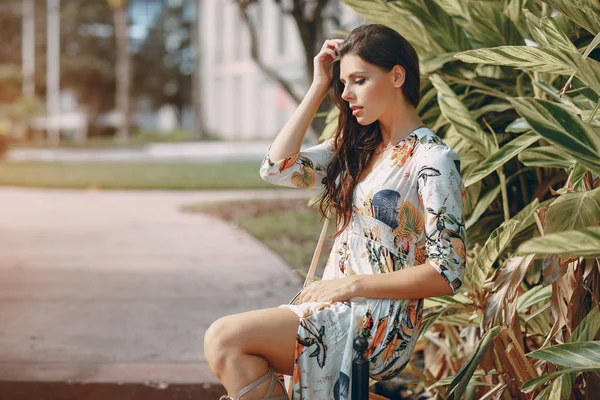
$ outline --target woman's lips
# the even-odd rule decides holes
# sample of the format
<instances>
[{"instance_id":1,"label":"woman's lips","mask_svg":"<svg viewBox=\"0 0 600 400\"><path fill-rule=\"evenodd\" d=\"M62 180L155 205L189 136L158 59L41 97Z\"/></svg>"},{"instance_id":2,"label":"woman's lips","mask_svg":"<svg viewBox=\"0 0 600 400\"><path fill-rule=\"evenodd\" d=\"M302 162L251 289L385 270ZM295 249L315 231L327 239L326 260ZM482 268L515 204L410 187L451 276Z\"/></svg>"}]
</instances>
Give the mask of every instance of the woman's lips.
<instances>
[{"instance_id":1,"label":"woman's lips","mask_svg":"<svg viewBox=\"0 0 600 400\"><path fill-rule=\"evenodd\" d=\"M364 107L352 107L352 115L355 116L361 112L363 108Z\"/></svg>"}]
</instances>

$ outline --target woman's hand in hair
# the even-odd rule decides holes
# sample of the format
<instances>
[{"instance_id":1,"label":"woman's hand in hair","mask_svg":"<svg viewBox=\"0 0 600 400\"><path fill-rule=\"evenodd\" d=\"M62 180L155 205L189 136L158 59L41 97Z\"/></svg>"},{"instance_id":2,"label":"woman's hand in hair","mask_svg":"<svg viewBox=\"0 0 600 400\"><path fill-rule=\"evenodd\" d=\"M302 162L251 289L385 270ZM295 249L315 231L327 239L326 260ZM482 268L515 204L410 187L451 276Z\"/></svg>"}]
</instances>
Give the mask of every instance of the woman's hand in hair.
<instances>
[{"instance_id":1,"label":"woman's hand in hair","mask_svg":"<svg viewBox=\"0 0 600 400\"><path fill-rule=\"evenodd\" d=\"M330 39L325 41L319 53L314 58L314 70L313 85L326 89L329 85L332 74L332 66L334 62L336 62L339 57L338 52L338 46L345 40L341 39Z\"/></svg>"}]
</instances>

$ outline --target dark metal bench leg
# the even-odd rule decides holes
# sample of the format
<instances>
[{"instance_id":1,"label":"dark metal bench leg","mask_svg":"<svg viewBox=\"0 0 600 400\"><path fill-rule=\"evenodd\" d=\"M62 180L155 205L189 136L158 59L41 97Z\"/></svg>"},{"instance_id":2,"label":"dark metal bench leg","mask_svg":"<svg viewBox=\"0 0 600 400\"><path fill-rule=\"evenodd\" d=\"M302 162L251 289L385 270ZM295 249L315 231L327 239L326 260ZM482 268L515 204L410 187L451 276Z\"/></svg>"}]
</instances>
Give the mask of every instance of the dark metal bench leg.
<instances>
[{"instance_id":1,"label":"dark metal bench leg","mask_svg":"<svg viewBox=\"0 0 600 400\"><path fill-rule=\"evenodd\" d=\"M351 395L351 400L367 400L369 397L369 367L368 360L363 355L368 346L367 340L360 336L355 341L353 347L357 352L357 356L353 363L352 369L351 388L352 386Z\"/></svg>"}]
</instances>

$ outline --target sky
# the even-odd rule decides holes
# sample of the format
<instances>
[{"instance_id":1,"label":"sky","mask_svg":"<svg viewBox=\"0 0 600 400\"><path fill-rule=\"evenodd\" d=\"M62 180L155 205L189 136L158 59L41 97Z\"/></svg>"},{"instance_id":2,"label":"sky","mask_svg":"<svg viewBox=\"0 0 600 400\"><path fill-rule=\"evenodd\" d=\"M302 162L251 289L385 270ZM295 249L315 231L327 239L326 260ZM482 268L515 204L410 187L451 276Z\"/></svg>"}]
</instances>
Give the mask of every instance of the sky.
<instances>
[{"instance_id":1,"label":"sky","mask_svg":"<svg viewBox=\"0 0 600 400\"><path fill-rule=\"evenodd\" d=\"M129 15L132 21L132 25L130 28L130 35L133 40L143 40L146 36L150 27L164 6L180 6L191 1L192 0L130 0L129 5Z\"/></svg>"}]
</instances>

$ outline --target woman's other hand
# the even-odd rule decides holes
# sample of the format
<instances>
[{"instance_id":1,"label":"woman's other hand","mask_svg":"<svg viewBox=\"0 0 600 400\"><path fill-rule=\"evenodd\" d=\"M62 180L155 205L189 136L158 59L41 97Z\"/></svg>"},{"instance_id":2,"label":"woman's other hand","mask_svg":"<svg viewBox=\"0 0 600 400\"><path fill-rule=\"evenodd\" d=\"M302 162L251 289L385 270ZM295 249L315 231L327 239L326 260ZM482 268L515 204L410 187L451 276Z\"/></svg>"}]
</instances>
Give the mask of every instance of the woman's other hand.
<instances>
[{"instance_id":1,"label":"woman's other hand","mask_svg":"<svg viewBox=\"0 0 600 400\"><path fill-rule=\"evenodd\" d=\"M323 89L328 88L332 74L332 64L338 59L338 52L337 50L339 46L343 41L343 39L330 39L325 41L319 53L315 56L313 61L314 65L314 71L313 84Z\"/></svg>"},{"instance_id":2,"label":"woman's other hand","mask_svg":"<svg viewBox=\"0 0 600 400\"><path fill-rule=\"evenodd\" d=\"M302 291L299 298L301 303L312 302L324 302L347 301L354 297L355 285L355 280L351 277L347 277L345 278L316 281L311 284Z\"/></svg>"}]
</instances>

